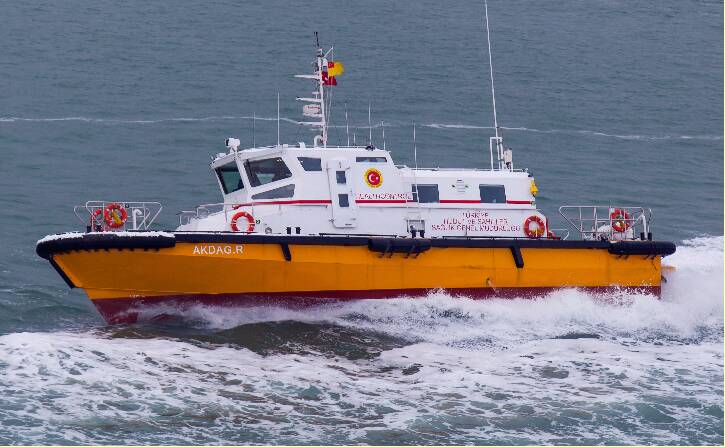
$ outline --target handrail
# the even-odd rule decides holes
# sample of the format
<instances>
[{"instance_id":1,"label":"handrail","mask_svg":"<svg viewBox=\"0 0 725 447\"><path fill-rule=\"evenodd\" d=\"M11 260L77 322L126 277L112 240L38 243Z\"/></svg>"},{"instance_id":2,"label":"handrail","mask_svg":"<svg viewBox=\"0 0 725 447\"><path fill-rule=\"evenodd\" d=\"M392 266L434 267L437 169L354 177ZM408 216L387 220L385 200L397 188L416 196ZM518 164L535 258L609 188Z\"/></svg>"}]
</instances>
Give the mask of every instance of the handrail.
<instances>
[{"instance_id":1,"label":"handrail","mask_svg":"<svg viewBox=\"0 0 725 447\"><path fill-rule=\"evenodd\" d=\"M82 223L86 225L88 231L133 230L146 230L150 227L161 212L163 208L160 202L98 201L88 201L83 205L77 205L73 207L74 214ZM112 204L118 204L127 212L127 220L123 222L119 228L111 229L99 222L102 218L105 209Z\"/></svg>"},{"instance_id":2,"label":"handrail","mask_svg":"<svg viewBox=\"0 0 725 447\"><path fill-rule=\"evenodd\" d=\"M561 206L558 211L568 224L577 231L582 239L589 240L618 240L651 239L651 232L650 228L652 211L648 208L625 206L601 205L586 205L584 206Z\"/></svg>"},{"instance_id":3,"label":"handrail","mask_svg":"<svg viewBox=\"0 0 725 447\"><path fill-rule=\"evenodd\" d=\"M556 236L556 238L563 240L567 240L570 236L570 230L566 228L552 228L548 229Z\"/></svg>"},{"instance_id":4,"label":"handrail","mask_svg":"<svg viewBox=\"0 0 725 447\"><path fill-rule=\"evenodd\" d=\"M176 214L179 216L179 225L187 225L193 219L202 219L219 212L224 212L225 222L229 224L230 217L228 211L233 211L240 207L243 204L227 203L222 202L218 203L213 203L197 205L193 211L182 211ZM254 205L249 205L252 209L252 214ZM214 208L219 208L218 210L214 210Z\"/></svg>"}]
</instances>

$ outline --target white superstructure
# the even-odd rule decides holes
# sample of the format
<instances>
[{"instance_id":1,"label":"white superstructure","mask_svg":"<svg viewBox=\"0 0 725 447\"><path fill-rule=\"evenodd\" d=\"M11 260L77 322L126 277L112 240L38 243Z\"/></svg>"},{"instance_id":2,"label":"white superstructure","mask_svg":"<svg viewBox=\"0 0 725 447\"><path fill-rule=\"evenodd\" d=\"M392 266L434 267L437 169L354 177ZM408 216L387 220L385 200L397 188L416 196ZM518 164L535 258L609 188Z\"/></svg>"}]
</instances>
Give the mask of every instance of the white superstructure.
<instances>
[{"instance_id":1,"label":"white superstructure","mask_svg":"<svg viewBox=\"0 0 725 447\"><path fill-rule=\"evenodd\" d=\"M325 91L338 81L331 75L335 62L320 48L315 59L313 75L297 75L315 81L317 90L309 98L296 98L304 103L303 114L315 120L306 124L319 131L310 147L303 142L239 150L239 139L227 139L228 152L219 154L211 164L223 196L223 203L201 206L194 211L181 213L180 231L235 231L247 233L309 235L332 234L353 234L438 237L456 236L503 237L546 237L546 219L535 207L536 186L529 172L513 169L511 150L505 148L499 135L490 139L491 169L418 169L395 165L389 151L369 146L328 146L327 129L329 101ZM342 73L339 61L335 73Z\"/></svg>"}]
</instances>

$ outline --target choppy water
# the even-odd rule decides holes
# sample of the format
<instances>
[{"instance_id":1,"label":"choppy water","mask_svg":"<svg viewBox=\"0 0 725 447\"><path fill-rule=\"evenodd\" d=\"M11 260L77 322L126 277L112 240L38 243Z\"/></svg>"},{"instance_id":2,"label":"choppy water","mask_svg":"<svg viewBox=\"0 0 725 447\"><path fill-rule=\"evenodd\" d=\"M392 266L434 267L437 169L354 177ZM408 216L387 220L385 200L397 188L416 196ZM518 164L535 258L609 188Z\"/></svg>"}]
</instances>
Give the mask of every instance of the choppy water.
<instances>
[{"instance_id":1,"label":"choppy water","mask_svg":"<svg viewBox=\"0 0 725 447\"><path fill-rule=\"evenodd\" d=\"M139 2L22 2L0 5L0 364L0 443L484 443L508 444L563 443L722 444L723 440L723 50L723 2L514 2L490 2L499 117L518 166L532 168L540 188L539 205L552 217L560 204L625 202L653 207L655 237L679 243L661 300L617 293L602 300L574 291L559 292L539 301L504 300L470 301L436 293L425 299L351 303L310 312L258 309L222 314L200 307L167 324L106 327L80 291L69 291L51 268L34 254L34 241L46 234L78 227L69 205L96 198L161 200L165 206L161 227L173 227L177 210L220 200L207 163L229 135L251 142L251 115L266 118L255 123L258 144L276 140L276 92L282 94L282 132L288 141L310 140L293 99L309 86L288 76L307 67L313 29L334 44L347 69L336 93L336 124L342 124L342 103L347 102L353 124L365 126L368 97L373 101L374 121L385 120L387 145L398 162L412 164L411 122L418 123L418 157L421 165L485 166L490 115L481 4L474 2L334 2L186 5ZM344 129L337 127L332 138L344 142ZM368 130L359 127L355 138L363 141ZM372 138L382 144L378 127Z\"/></svg>"}]
</instances>

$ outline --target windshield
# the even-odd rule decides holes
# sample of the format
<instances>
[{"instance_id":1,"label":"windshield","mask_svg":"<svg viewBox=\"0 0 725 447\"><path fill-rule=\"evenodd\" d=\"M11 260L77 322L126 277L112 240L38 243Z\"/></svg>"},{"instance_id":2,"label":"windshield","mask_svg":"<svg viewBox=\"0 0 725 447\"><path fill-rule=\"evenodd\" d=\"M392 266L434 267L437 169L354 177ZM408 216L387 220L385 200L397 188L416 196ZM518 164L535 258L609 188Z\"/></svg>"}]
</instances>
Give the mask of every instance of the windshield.
<instances>
[{"instance_id":1,"label":"windshield","mask_svg":"<svg viewBox=\"0 0 725 447\"><path fill-rule=\"evenodd\" d=\"M215 169L217 175L219 179L225 195L238 190L243 189L244 185L239 171L235 162L231 162Z\"/></svg>"},{"instance_id":2,"label":"windshield","mask_svg":"<svg viewBox=\"0 0 725 447\"><path fill-rule=\"evenodd\" d=\"M272 158L260 160L248 161L245 162L245 168L251 185L255 187L281 180L291 177L292 174L282 159L278 157L276 158Z\"/></svg>"}]
</instances>

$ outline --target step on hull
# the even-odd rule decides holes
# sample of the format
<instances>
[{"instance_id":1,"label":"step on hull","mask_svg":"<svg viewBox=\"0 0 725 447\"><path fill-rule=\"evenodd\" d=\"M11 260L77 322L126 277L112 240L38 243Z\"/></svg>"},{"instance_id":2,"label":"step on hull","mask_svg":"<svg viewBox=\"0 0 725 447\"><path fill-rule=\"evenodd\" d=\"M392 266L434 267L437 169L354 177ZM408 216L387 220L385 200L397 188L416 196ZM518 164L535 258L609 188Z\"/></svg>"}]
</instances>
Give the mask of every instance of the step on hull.
<instances>
[{"instance_id":1,"label":"step on hull","mask_svg":"<svg viewBox=\"0 0 725 447\"><path fill-rule=\"evenodd\" d=\"M173 306L178 309L197 304L235 307L269 305L303 307L355 299L376 299L424 296L442 288L452 295L474 298L515 297L528 298L542 296L556 289L575 288L604 293L614 290L623 290L660 295L661 258L675 251L672 243L643 241L629 242L528 240L425 239L313 236L249 236L226 233L140 233L121 236L110 233L93 233L40 240L37 253L49 260L70 286L83 288L108 323L134 322L139 315L151 317Z\"/></svg>"}]
</instances>

